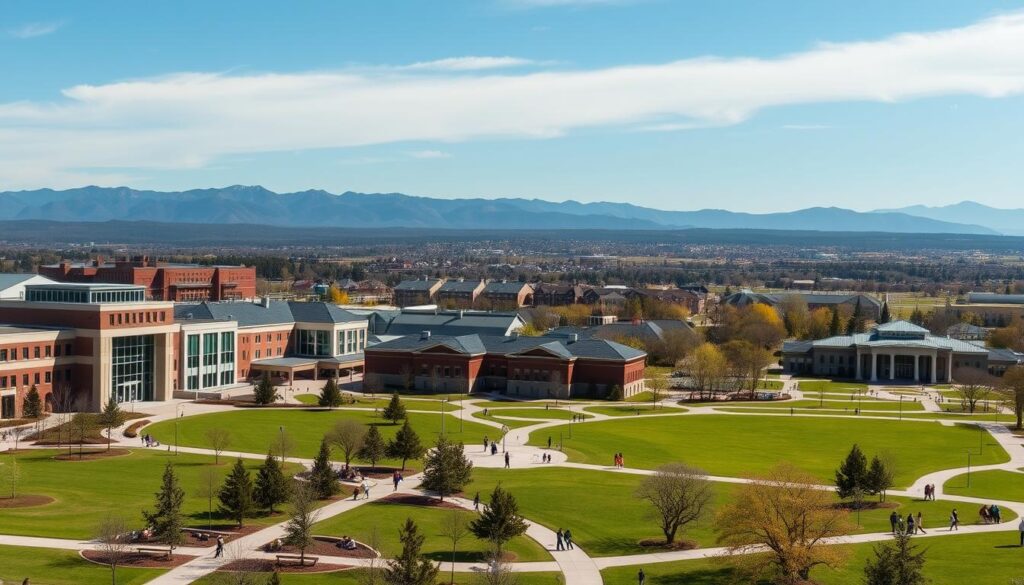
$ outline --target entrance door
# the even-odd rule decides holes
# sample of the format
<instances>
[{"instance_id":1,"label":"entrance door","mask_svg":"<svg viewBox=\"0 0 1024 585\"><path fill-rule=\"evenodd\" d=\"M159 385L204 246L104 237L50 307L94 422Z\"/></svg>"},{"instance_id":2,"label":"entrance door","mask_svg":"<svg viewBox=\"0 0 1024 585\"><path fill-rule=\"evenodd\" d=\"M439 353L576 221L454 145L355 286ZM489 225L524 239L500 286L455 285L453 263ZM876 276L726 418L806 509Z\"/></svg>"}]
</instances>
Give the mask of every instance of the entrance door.
<instances>
[{"instance_id":1,"label":"entrance door","mask_svg":"<svg viewBox=\"0 0 1024 585\"><path fill-rule=\"evenodd\" d=\"M15 397L14 394L0 397L0 418L7 419L11 419L15 417Z\"/></svg>"},{"instance_id":2,"label":"entrance door","mask_svg":"<svg viewBox=\"0 0 1024 585\"><path fill-rule=\"evenodd\" d=\"M121 403L138 401L142 399L141 392L141 382L137 381L131 381L119 384L116 390L115 397L117 402Z\"/></svg>"}]
</instances>

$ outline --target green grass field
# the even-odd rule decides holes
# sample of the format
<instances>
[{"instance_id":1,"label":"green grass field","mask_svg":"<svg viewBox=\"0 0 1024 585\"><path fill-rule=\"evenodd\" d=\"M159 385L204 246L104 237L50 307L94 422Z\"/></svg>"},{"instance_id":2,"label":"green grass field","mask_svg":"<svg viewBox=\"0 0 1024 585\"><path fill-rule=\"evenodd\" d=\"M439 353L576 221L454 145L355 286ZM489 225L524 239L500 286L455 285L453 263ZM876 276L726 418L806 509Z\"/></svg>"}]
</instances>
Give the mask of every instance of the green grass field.
<instances>
[{"instance_id":1,"label":"green grass field","mask_svg":"<svg viewBox=\"0 0 1024 585\"><path fill-rule=\"evenodd\" d=\"M408 410L439 412L443 410L447 412L458 410L458 395L452 395L451 404L446 404L440 399L427 399L403 397L402 401ZM372 399L359 397L353 402L346 401L341 408L349 407L358 408L385 408L391 399L383 398ZM318 406L319 395L312 393L294 395L296 399L304 405Z\"/></svg>"},{"instance_id":2,"label":"green grass field","mask_svg":"<svg viewBox=\"0 0 1024 585\"><path fill-rule=\"evenodd\" d=\"M89 461L59 461L52 458L56 450L32 450L17 455L21 473L18 493L45 495L56 499L53 503L39 507L0 509L0 533L65 538L92 538L99 523L109 514L123 515L129 526L142 528L143 524L142 510L153 506L154 494L158 488L166 462L173 462L186 495L184 509L189 525L206 526L207 500L197 494L203 469L214 468L218 474L217 487L230 468L229 459L222 457L220 466L213 466L213 457L183 454L175 456L161 449L138 449L129 455ZM254 518L246 521L253 524L266 524L282 520L280 516L273 518ZM246 461L246 466L254 473L260 461ZM299 470L298 464L290 464L289 471L293 473ZM216 498L214 524L226 522L216 517ZM0 460L6 462L5 455Z\"/></svg>"},{"instance_id":3,"label":"green grass field","mask_svg":"<svg viewBox=\"0 0 1024 585\"><path fill-rule=\"evenodd\" d=\"M856 391L864 391L868 388L866 383L813 379L801 379L799 382L799 389L805 393L820 392L850 393Z\"/></svg>"},{"instance_id":4,"label":"green grass field","mask_svg":"<svg viewBox=\"0 0 1024 585\"><path fill-rule=\"evenodd\" d=\"M924 411L922 403L905 400L901 403L897 401L869 400L827 400L822 401L809 398L800 400L796 400L776 402L772 401L763 405L767 407L785 407L814 409L818 408L829 409L846 409L853 410L860 407L866 410L891 411L897 411L901 409L905 412L916 411ZM753 403L748 406L753 406L759 403Z\"/></svg>"},{"instance_id":5,"label":"green grass field","mask_svg":"<svg viewBox=\"0 0 1024 585\"><path fill-rule=\"evenodd\" d=\"M490 410L488 418L496 419L506 417L514 417L538 419L549 420L555 419L562 420L570 420L574 414L578 414L563 408L496 408ZM590 418L589 415L584 415L585 418Z\"/></svg>"},{"instance_id":6,"label":"green grass field","mask_svg":"<svg viewBox=\"0 0 1024 585\"><path fill-rule=\"evenodd\" d=\"M924 571L931 585L961 585L968 583L1007 585L1024 574L1021 568L1021 549L1017 546L1018 538L1016 531L993 533L917 538L914 542L927 551ZM642 565L649 585L732 585L737 582L734 572L723 558ZM861 544L847 547L851 555L842 567L835 569L821 567L812 571L811 578L822 585L860 585L863 581L863 568L867 559L873 557L873 544ZM602 570L604 585L636 585L638 566L626 566Z\"/></svg>"},{"instance_id":7,"label":"green grass field","mask_svg":"<svg viewBox=\"0 0 1024 585\"><path fill-rule=\"evenodd\" d=\"M456 510L434 507L374 502L317 523L314 528L315 534L338 536L347 535L363 543L369 542L374 527L376 527L379 546L385 557L393 557L401 551L401 545L398 539L398 530L408 517L413 519L426 539L422 551L434 561L451 561L451 542L444 535L444 526L454 512L467 523L477 515L467 510ZM523 535L509 542L507 550L515 555L518 562L552 560L543 546ZM489 545L470 535L459 542L459 550L456 556L457 562L476 562L485 560ZM482 500L486 502L488 494L481 494Z\"/></svg>"},{"instance_id":8,"label":"green grass field","mask_svg":"<svg viewBox=\"0 0 1024 585\"><path fill-rule=\"evenodd\" d=\"M310 458L314 456L325 433L332 429L336 422L346 418L377 425L385 439L389 439L400 427L382 419L371 411L283 409L248 409L205 414L179 419L178 437L181 445L208 448L209 442L205 434L207 429L217 427L227 429L231 435L229 450L265 454L276 437L280 427L284 428L295 445L289 456ZM494 436L497 430L474 422L466 418L463 432L459 432L460 422L457 415L409 413L409 421L426 445L433 444L441 430L441 416L445 417L445 430L452 440L473 443L480 443L484 435ZM146 427L147 431L166 445L174 442L174 421L165 421Z\"/></svg>"},{"instance_id":9,"label":"green grass field","mask_svg":"<svg viewBox=\"0 0 1024 585\"><path fill-rule=\"evenodd\" d=\"M299 574L287 573L279 574L280 582L284 585L364 585L366 581L363 575L364 569L351 569L328 573ZM560 572L516 572L515 577L515 585L561 585L564 581ZM197 585L237 585L238 580L232 579L225 573L217 573L193 582ZM454 576L454 585L479 585L481 581L481 575L477 573L462 573L456 572ZM450 574L442 571L438 576L437 585L446 585L450 583L449 579Z\"/></svg>"},{"instance_id":10,"label":"green grass field","mask_svg":"<svg viewBox=\"0 0 1024 585\"><path fill-rule=\"evenodd\" d=\"M36 548L8 546L0 546L0 583L21 583L26 579L33 585L106 585L111 584L111 573L109 567L89 562L81 558L76 551L70 551ZM117 568L117 584L122 585L140 585L160 575L164 570L158 569Z\"/></svg>"},{"instance_id":11,"label":"green grass field","mask_svg":"<svg viewBox=\"0 0 1024 585\"><path fill-rule=\"evenodd\" d=\"M991 498L995 500L1024 501L1024 473L1019 473L1001 470L986 470L972 473L970 477L970 487L967 487L967 478L966 474L953 477L944 484L944 493L982 498Z\"/></svg>"},{"instance_id":12,"label":"green grass field","mask_svg":"<svg viewBox=\"0 0 1024 585\"><path fill-rule=\"evenodd\" d=\"M661 414L682 413L687 411L687 408L675 407L659 407L655 410L649 405L620 405L618 406L600 406L586 407L585 410L596 414L602 414L610 416L633 416L640 415Z\"/></svg>"},{"instance_id":13,"label":"green grass field","mask_svg":"<svg viewBox=\"0 0 1024 585\"><path fill-rule=\"evenodd\" d=\"M602 465L610 464L612 453L624 452L627 466L649 468L673 461L683 461L717 475L747 477L765 471L779 461L791 461L829 483L835 468L855 442L870 456L877 453L890 453L896 464L896 485L909 485L914 479L931 471L955 467L966 463L965 450L979 447L979 431L966 426L945 427L937 423L915 422L912 426L895 421L844 418L731 416L727 415L703 415L697 416L622 419L584 423L574 426L574 438L566 441L570 460ZM1007 453L988 436L984 455L976 458L975 464L1000 463L1008 460ZM548 429L545 433L557 435L563 427ZM543 438L535 435L530 442L539 445Z\"/></svg>"},{"instance_id":14,"label":"green grass field","mask_svg":"<svg viewBox=\"0 0 1024 585\"><path fill-rule=\"evenodd\" d=\"M882 417L894 419L927 420L943 420L963 422L981 421L986 422L1002 421L1009 422L1015 419L1009 415L982 414L978 415L964 415L952 413L934 412L903 412L902 415L897 411L864 412L863 417ZM715 408L715 412L730 413L765 413L769 410L775 414L788 414L790 410L783 408L749 407L726 407ZM792 414L797 414L829 416L857 416L854 409L825 411L811 408L795 408Z\"/></svg>"}]
</instances>

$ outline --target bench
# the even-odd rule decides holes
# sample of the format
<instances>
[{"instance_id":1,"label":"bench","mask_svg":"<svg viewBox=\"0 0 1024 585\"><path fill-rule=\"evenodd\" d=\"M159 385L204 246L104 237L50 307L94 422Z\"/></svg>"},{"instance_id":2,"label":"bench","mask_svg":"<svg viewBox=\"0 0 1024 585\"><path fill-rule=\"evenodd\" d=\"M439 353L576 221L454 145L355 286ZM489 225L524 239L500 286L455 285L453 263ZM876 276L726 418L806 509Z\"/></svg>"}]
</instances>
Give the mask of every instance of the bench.
<instances>
[{"instance_id":1,"label":"bench","mask_svg":"<svg viewBox=\"0 0 1024 585\"><path fill-rule=\"evenodd\" d=\"M137 550L138 553L143 554L154 556L158 556L166 558L170 558L172 554L172 549L168 548L142 547L138 547Z\"/></svg>"},{"instance_id":2,"label":"bench","mask_svg":"<svg viewBox=\"0 0 1024 585\"><path fill-rule=\"evenodd\" d=\"M276 561L279 566L286 563L296 564L300 566L307 566L303 563L301 555L276 555ZM307 565L309 566L315 566L320 558L306 555L305 560L310 563Z\"/></svg>"}]
</instances>

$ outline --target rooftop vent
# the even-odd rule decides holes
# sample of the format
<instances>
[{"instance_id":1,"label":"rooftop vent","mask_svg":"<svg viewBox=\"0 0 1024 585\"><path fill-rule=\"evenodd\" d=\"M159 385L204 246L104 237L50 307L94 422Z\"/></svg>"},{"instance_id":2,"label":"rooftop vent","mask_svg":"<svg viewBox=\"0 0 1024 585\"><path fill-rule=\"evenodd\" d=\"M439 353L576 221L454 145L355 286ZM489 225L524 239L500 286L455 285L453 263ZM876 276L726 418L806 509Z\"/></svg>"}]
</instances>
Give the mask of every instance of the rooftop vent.
<instances>
[{"instance_id":1,"label":"rooftop vent","mask_svg":"<svg viewBox=\"0 0 1024 585\"><path fill-rule=\"evenodd\" d=\"M428 330L423 330L425 331L421 331L421 335L420 339L423 340L429 340L431 336L431 332Z\"/></svg>"}]
</instances>

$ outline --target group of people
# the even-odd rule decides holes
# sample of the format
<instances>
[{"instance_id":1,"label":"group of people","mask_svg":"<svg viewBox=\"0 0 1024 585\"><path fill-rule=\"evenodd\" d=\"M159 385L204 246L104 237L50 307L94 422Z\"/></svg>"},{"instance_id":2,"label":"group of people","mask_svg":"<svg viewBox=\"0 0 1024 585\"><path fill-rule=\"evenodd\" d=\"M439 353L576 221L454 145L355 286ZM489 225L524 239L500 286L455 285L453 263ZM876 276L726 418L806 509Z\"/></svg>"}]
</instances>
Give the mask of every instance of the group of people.
<instances>
[{"instance_id":1,"label":"group of people","mask_svg":"<svg viewBox=\"0 0 1024 585\"><path fill-rule=\"evenodd\" d=\"M357 544L350 536L344 535L336 544L337 547L346 550L357 550Z\"/></svg>"},{"instance_id":2,"label":"group of people","mask_svg":"<svg viewBox=\"0 0 1024 585\"><path fill-rule=\"evenodd\" d=\"M934 501L936 492L935 485L933 484L927 484L924 488L924 501Z\"/></svg>"},{"instance_id":3,"label":"group of people","mask_svg":"<svg viewBox=\"0 0 1024 585\"><path fill-rule=\"evenodd\" d=\"M551 455L548 453L543 453L542 456L542 463L550 463L551 461Z\"/></svg>"},{"instance_id":4,"label":"group of people","mask_svg":"<svg viewBox=\"0 0 1024 585\"><path fill-rule=\"evenodd\" d=\"M556 550L560 551L565 550L573 550L572 532L568 529L563 530L560 527L556 532Z\"/></svg>"},{"instance_id":5,"label":"group of people","mask_svg":"<svg viewBox=\"0 0 1024 585\"><path fill-rule=\"evenodd\" d=\"M160 446L160 442L156 440L150 435L148 433L141 436L141 440L144 447L156 447Z\"/></svg>"},{"instance_id":6,"label":"group of people","mask_svg":"<svg viewBox=\"0 0 1024 585\"><path fill-rule=\"evenodd\" d=\"M619 453L615 453L613 457L613 461L614 467L619 468L624 468L624 456L620 451Z\"/></svg>"},{"instance_id":7,"label":"group of people","mask_svg":"<svg viewBox=\"0 0 1024 585\"><path fill-rule=\"evenodd\" d=\"M583 422L585 418L583 414L573 413L572 418L572 422Z\"/></svg>"},{"instance_id":8,"label":"group of people","mask_svg":"<svg viewBox=\"0 0 1024 585\"><path fill-rule=\"evenodd\" d=\"M904 534L908 535L921 534L926 534L923 525L923 520L922 513L919 511L916 516L912 513L908 513L905 520L900 514L893 510L889 518L893 534Z\"/></svg>"},{"instance_id":9,"label":"group of people","mask_svg":"<svg viewBox=\"0 0 1024 585\"><path fill-rule=\"evenodd\" d=\"M983 505L979 511L979 515L983 524L997 524L1001 522L1001 510L998 505L994 504L989 505Z\"/></svg>"},{"instance_id":10,"label":"group of people","mask_svg":"<svg viewBox=\"0 0 1024 585\"><path fill-rule=\"evenodd\" d=\"M359 499L359 496L362 494L364 499L369 499L370 495L370 487L369 483L364 479L361 484L356 485L353 490L353 495L352 499L355 500ZM396 488L397 490L397 483Z\"/></svg>"}]
</instances>

